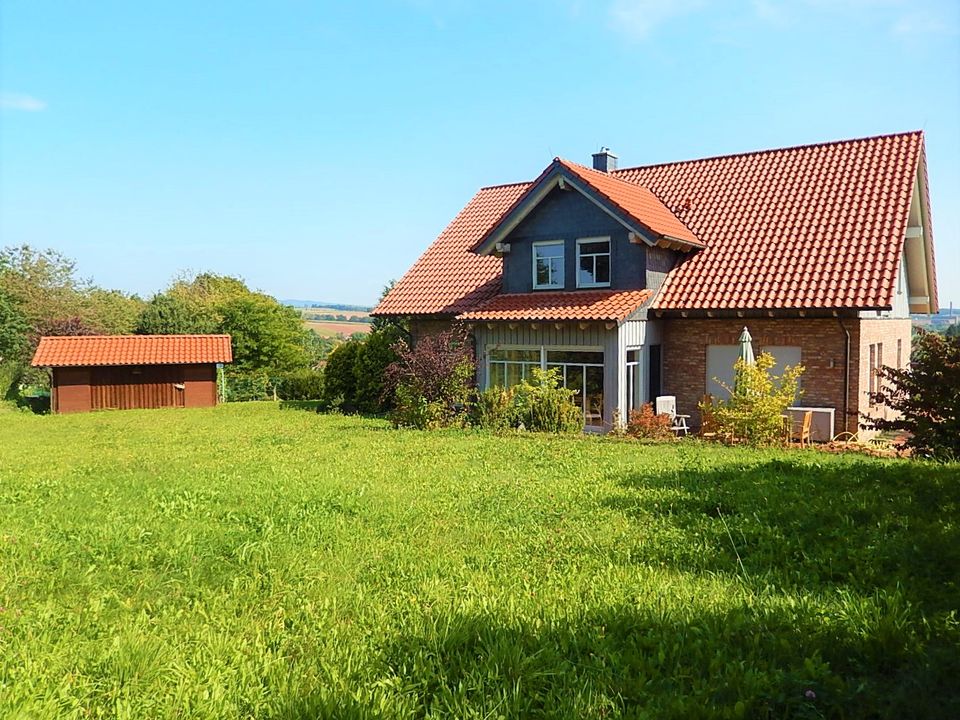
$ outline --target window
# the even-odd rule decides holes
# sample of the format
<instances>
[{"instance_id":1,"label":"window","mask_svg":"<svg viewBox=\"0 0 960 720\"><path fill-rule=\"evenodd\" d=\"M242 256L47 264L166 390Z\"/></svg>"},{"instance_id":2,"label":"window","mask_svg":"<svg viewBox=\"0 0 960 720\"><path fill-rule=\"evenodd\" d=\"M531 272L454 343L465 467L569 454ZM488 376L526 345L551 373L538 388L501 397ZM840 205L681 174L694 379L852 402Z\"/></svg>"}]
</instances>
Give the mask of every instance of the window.
<instances>
[{"instance_id":1,"label":"window","mask_svg":"<svg viewBox=\"0 0 960 720\"><path fill-rule=\"evenodd\" d=\"M734 366L740 355L740 345L708 345L706 356L706 392L718 399L727 399L730 394L728 388L733 388L735 377Z\"/></svg>"},{"instance_id":2,"label":"window","mask_svg":"<svg viewBox=\"0 0 960 720\"><path fill-rule=\"evenodd\" d=\"M763 346L760 351L768 353L773 356L775 363L770 371L771 375L779 378L783 373L786 367L796 367L802 365L802 355L800 346ZM798 380L798 390L803 387L803 375ZM798 398L794 398L795 403Z\"/></svg>"},{"instance_id":3,"label":"window","mask_svg":"<svg viewBox=\"0 0 960 720\"><path fill-rule=\"evenodd\" d=\"M629 419L629 413L640 407L641 375L641 350L638 349L634 350L628 350L626 354L626 369L627 413Z\"/></svg>"},{"instance_id":4,"label":"window","mask_svg":"<svg viewBox=\"0 0 960 720\"><path fill-rule=\"evenodd\" d=\"M488 386L509 387L518 384L529 375L530 368L541 367L540 349L497 349L488 351Z\"/></svg>"},{"instance_id":5,"label":"window","mask_svg":"<svg viewBox=\"0 0 960 720\"><path fill-rule=\"evenodd\" d=\"M897 369L902 369L902 339L897 339L897 358L896 365Z\"/></svg>"},{"instance_id":6,"label":"window","mask_svg":"<svg viewBox=\"0 0 960 720\"><path fill-rule=\"evenodd\" d=\"M547 242L537 242L533 244L533 289L564 289L564 241L549 241Z\"/></svg>"},{"instance_id":7,"label":"window","mask_svg":"<svg viewBox=\"0 0 960 720\"><path fill-rule=\"evenodd\" d=\"M577 240L577 253L578 257L577 274L577 287L581 288L600 287L608 287L610 283L610 238L585 238Z\"/></svg>"},{"instance_id":8,"label":"window","mask_svg":"<svg viewBox=\"0 0 960 720\"><path fill-rule=\"evenodd\" d=\"M883 356L882 358L883 347L882 343L878 343L869 345L868 391L869 395L868 403L869 407L875 407L876 405L873 395L880 391L880 379L878 373L883 364Z\"/></svg>"}]
</instances>

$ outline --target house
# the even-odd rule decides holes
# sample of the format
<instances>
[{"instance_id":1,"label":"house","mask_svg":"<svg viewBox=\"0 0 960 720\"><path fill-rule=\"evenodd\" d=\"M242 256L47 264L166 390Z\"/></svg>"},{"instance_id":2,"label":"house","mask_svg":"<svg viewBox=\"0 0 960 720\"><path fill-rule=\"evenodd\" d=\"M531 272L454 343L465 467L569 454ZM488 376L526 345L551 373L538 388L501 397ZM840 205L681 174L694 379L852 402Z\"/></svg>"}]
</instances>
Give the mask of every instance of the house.
<instances>
[{"instance_id":1,"label":"house","mask_svg":"<svg viewBox=\"0 0 960 720\"><path fill-rule=\"evenodd\" d=\"M923 133L907 133L620 169L615 155L605 149L594 155L592 169L557 157L534 181L482 188L377 306L374 316L408 318L415 337L461 320L473 330L479 387L514 384L533 367L557 367L581 404L588 425L609 429L615 409L625 418L630 410L662 394L676 395L678 411L697 417L696 406L704 394L724 395L715 378L729 381L741 329L748 325L756 350L772 352L779 365L805 365L803 405L834 409L836 433L858 429L858 413L869 411L876 369L883 364L901 366L911 357L910 313L937 312L937 294Z\"/></svg>"},{"instance_id":2,"label":"house","mask_svg":"<svg viewBox=\"0 0 960 720\"><path fill-rule=\"evenodd\" d=\"M172 407L207 407L217 404L217 365L233 361L230 335L132 335L128 336L69 336L41 338L31 364L35 367L49 367L52 372L51 411L58 413L84 412L92 410Z\"/></svg>"}]
</instances>

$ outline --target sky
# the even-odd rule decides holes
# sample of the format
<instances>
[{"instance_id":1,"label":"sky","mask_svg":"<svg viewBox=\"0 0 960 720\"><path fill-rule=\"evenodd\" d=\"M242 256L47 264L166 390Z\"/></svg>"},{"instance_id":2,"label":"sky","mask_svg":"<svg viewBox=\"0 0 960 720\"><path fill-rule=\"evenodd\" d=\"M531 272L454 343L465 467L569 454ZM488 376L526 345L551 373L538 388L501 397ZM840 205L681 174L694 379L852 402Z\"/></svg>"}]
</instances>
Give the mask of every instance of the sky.
<instances>
[{"instance_id":1,"label":"sky","mask_svg":"<svg viewBox=\"0 0 960 720\"><path fill-rule=\"evenodd\" d=\"M918 129L925 130L941 305L960 304L960 4L954 0L455 0L385 0L381 2L70 0L4 0L0 6L0 244L53 248L76 260L80 274L100 285L150 297L183 271L211 271L243 277L251 287L283 297L373 305L387 281L400 277L481 186L533 179L557 155L587 164L601 145L613 148L623 167Z\"/></svg>"}]
</instances>

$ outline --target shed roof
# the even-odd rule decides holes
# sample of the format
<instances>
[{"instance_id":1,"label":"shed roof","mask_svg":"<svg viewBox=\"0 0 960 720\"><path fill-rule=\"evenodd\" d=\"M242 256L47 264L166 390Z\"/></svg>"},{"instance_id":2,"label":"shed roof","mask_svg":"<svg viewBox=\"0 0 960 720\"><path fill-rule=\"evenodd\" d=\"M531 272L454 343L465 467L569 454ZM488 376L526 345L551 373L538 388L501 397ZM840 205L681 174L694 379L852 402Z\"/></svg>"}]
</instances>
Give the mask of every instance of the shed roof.
<instances>
[{"instance_id":1,"label":"shed roof","mask_svg":"<svg viewBox=\"0 0 960 720\"><path fill-rule=\"evenodd\" d=\"M90 336L46 336L41 338L31 364L35 367L200 364L232 362L231 336L226 335L94 335Z\"/></svg>"}]
</instances>

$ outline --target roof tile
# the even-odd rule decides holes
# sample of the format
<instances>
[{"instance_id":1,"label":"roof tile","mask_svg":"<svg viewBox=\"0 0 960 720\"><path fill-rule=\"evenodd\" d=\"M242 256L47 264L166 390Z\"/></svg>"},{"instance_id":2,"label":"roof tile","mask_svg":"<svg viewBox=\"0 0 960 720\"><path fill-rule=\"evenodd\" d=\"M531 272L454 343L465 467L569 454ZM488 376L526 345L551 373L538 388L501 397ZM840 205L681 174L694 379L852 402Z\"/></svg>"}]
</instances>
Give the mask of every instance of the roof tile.
<instances>
[{"instance_id":1,"label":"roof tile","mask_svg":"<svg viewBox=\"0 0 960 720\"><path fill-rule=\"evenodd\" d=\"M470 321L623 321L653 296L652 290L613 291L609 290L590 291L501 294L493 297L474 310L460 314L457 319Z\"/></svg>"}]
</instances>

